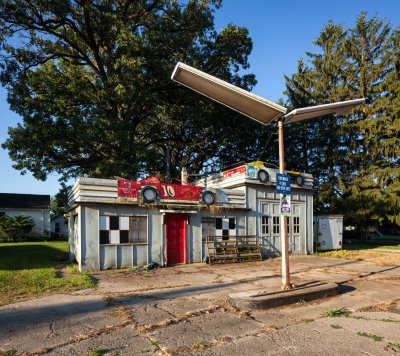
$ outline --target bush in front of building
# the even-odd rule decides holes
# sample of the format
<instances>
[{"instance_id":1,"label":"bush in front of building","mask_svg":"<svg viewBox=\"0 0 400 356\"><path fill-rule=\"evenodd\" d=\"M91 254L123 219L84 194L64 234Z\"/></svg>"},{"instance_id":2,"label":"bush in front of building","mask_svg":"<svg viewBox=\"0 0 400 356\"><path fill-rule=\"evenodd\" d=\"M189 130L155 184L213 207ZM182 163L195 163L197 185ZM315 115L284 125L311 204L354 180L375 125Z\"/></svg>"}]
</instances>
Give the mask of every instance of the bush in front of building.
<instances>
[{"instance_id":1,"label":"bush in front of building","mask_svg":"<svg viewBox=\"0 0 400 356\"><path fill-rule=\"evenodd\" d=\"M33 219L31 217L21 214L14 217L4 215L0 217L0 242L14 242L23 241L32 229L34 225Z\"/></svg>"}]
</instances>

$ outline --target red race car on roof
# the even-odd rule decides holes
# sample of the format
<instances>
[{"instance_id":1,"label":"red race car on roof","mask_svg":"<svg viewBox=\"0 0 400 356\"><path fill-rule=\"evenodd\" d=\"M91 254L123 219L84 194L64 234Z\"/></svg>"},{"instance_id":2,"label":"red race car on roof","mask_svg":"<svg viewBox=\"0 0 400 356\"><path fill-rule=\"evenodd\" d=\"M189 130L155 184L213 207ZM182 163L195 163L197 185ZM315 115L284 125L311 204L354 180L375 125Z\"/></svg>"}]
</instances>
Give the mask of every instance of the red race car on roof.
<instances>
[{"instance_id":1,"label":"red race car on roof","mask_svg":"<svg viewBox=\"0 0 400 356\"><path fill-rule=\"evenodd\" d=\"M181 202L202 203L207 205L211 205L215 203L215 193L209 190L204 187L194 186L174 178L157 177L152 176L140 181L118 180L118 197L135 198L133 199L142 200L146 203L151 203L156 201L163 202Z\"/></svg>"}]
</instances>

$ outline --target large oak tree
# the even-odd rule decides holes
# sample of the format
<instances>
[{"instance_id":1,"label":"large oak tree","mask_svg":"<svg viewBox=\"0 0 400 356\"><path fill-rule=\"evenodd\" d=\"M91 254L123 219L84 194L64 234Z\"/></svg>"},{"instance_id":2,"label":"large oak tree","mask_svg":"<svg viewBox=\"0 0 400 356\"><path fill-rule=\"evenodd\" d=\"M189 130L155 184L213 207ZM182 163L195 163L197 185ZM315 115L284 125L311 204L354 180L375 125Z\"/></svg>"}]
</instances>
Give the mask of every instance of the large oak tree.
<instances>
[{"instance_id":1,"label":"large oak tree","mask_svg":"<svg viewBox=\"0 0 400 356\"><path fill-rule=\"evenodd\" d=\"M187 1L165 0L1 0L0 17L2 53L1 64L1 84L7 88L10 108L21 116L24 121L9 130L9 137L3 145L15 163L14 167L22 172L31 171L36 178L44 180L49 173L56 172L66 178L84 175L107 178L116 175L135 179L141 172L165 174L167 160L171 166L171 173L176 176L181 167L186 166L192 174L239 160L242 147L250 146L266 135L266 130L248 120L245 125L240 116L203 97L172 82L169 78L176 63L182 61L248 90L256 83L254 75L241 75L241 70L249 68L248 58L253 45L246 29L230 24L218 32L214 28L213 12L221 6L221 0L191 0Z\"/></svg>"}]
</instances>

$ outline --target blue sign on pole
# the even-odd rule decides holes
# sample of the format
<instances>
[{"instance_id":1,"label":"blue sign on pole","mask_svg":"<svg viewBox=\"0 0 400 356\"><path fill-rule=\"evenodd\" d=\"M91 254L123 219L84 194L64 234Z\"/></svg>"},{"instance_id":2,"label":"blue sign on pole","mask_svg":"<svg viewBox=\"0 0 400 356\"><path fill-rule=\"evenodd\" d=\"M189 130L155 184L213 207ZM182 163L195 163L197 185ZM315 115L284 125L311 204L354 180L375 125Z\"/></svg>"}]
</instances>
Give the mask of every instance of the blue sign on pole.
<instances>
[{"instance_id":1,"label":"blue sign on pole","mask_svg":"<svg viewBox=\"0 0 400 356\"><path fill-rule=\"evenodd\" d=\"M277 173L276 175L277 187L277 193L279 194L283 194L290 195L291 193L291 188L290 177L289 175Z\"/></svg>"}]
</instances>

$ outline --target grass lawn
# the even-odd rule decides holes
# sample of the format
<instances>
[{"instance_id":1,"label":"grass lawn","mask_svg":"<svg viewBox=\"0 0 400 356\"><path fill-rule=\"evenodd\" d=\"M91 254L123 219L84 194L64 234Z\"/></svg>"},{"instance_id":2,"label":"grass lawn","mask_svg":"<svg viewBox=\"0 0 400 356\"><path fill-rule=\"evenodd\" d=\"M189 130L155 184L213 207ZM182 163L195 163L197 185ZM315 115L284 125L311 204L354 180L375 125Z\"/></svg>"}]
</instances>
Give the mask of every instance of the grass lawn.
<instances>
[{"instance_id":1,"label":"grass lawn","mask_svg":"<svg viewBox=\"0 0 400 356\"><path fill-rule=\"evenodd\" d=\"M342 249L344 250L321 252L316 252L315 255L326 257L339 258L362 261L372 262L381 265L400 265L400 253L397 253L381 251L379 249L373 250L365 250L361 249L357 250L350 250Z\"/></svg>"},{"instance_id":2,"label":"grass lawn","mask_svg":"<svg viewBox=\"0 0 400 356\"><path fill-rule=\"evenodd\" d=\"M52 242L1 243L0 244L0 305L8 304L28 299L39 296L60 293L64 293L85 288L92 288L96 285L88 273L80 273L75 266L70 264L67 260L68 254L68 241L54 241ZM65 266L68 276L67 278L61 278L61 271Z\"/></svg>"},{"instance_id":3,"label":"grass lawn","mask_svg":"<svg viewBox=\"0 0 400 356\"><path fill-rule=\"evenodd\" d=\"M343 250L336 251L318 252L315 254L321 256L337 258L341 258L355 260L373 262L382 265L400 265L400 235L385 235L382 237L373 234L367 242L362 243L358 240L345 240L343 246ZM386 250L392 250L390 251L384 251Z\"/></svg>"}]
</instances>

